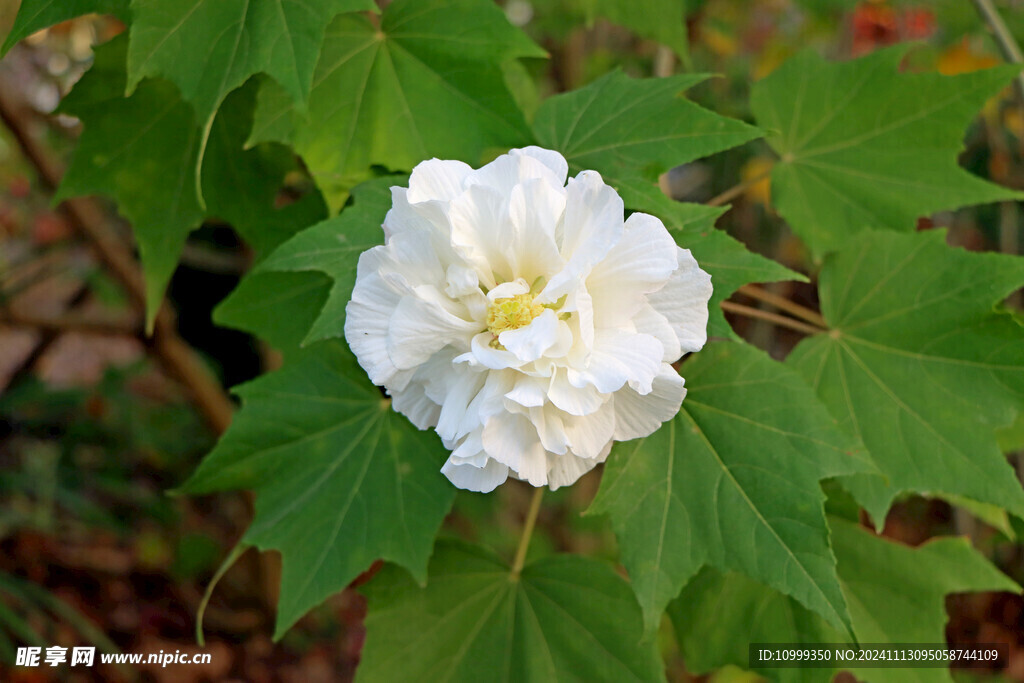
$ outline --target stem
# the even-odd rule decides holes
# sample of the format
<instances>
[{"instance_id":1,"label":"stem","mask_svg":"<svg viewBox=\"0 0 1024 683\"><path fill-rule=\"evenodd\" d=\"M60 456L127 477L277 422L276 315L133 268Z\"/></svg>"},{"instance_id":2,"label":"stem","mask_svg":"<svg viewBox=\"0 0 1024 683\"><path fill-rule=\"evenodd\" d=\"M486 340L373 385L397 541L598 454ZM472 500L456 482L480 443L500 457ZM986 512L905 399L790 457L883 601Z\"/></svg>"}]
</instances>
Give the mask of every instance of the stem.
<instances>
[{"instance_id":1,"label":"stem","mask_svg":"<svg viewBox=\"0 0 1024 683\"><path fill-rule=\"evenodd\" d=\"M728 301L721 302L722 309L728 312L769 321L783 327L787 328L810 335L818 334L827 331L818 327L809 325L804 323L784 316Z\"/></svg>"},{"instance_id":2,"label":"stem","mask_svg":"<svg viewBox=\"0 0 1024 683\"><path fill-rule=\"evenodd\" d=\"M1007 62L1019 64L1024 63L1024 54L1003 20L990 0L973 0L978 12L988 25L1004 57ZM1018 96L1024 104L1024 74L1019 74L1015 80L1015 84Z\"/></svg>"},{"instance_id":3,"label":"stem","mask_svg":"<svg viewBox=\"0 0 1024 683\"><path fill-rule=\"evenodd\" d=\"M524 564L527 552L539 511L544 492L544 487L537 487L534 492L527 515L518 547L515 556L512 567L511 575L513 580L518 579Z\"/></svg>"},{"instance_id":4,"label":"stem","mask_svg":"<svg viewBox=\"0 0 1024 683\"><path fill-rule=\"evenodd\" d=\"M824 329L828 329L828 325L824 318L817 312L764 289L753 285L744 285L737 290L740 293L768 304L787 312L811 324Z\"/></svg>"},{"instance_id":5,"label":"stem","mask_svg":"<svg viewBox=\"0 0 1024 683\"><path fill-rule=\"evenodd\" d=\"M770 176L773 168L770 168L765 171L753 177L741 182L704 203L708 206L720 206L729 202L744 191L750 187Z\"/></svg>"}]
</instances>

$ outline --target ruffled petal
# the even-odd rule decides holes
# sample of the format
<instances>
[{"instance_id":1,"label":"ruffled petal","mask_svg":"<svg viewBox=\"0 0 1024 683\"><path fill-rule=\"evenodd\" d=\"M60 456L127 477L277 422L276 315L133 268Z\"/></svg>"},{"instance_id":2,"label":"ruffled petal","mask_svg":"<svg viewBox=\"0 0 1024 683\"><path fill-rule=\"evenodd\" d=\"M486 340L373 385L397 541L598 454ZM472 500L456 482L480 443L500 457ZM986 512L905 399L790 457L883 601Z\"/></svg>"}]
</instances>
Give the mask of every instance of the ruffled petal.
<instances>
[{"instance_id":1,"label":"ruffled petal","mask_svg":"<svg viewBox=\"0 0 1024 683\"><path fill-rule=\"evenodd\" d=\"M499 485L506 481L509 473L508 467L490 458L483 467L477 467L471 464L459 464L450 457L442 467L441 471L457 488L484 493L491 492Z\"/></svg>"},{"instance_id":2,"label":"ruffled petal","mask_svg":"<svg viewBox=\"0 0 1024 683\"><path fill-rule=\"evenodd\" d=\"M659 219L643 213L633 213L625 223L622 237L601 261L595 265L587 279L587 289L593 299L595 325L599 327L617 327L629 321L646 303L646 294L662 288L678 267L677 246Z\"/></svg>"},{"instance_id":3,"label":"ruffled petal","mask_svg":"<svg viewBox=\"0 0 1024 683\"><path fill-rule=\"evenodd\" d=\"M701 269L688 250L677 248L678 262L678 269L662 289L648 295L648 303L666 318L678 337L683 353L701 350L707 339L708 303L712 293L711 276Z\"/></svg>"},{"instance_id":4,"label":"ruffled petal","mask_svg":"<svg viewBox=\"0 0 1024 683\"><path fill-rule=\"evenodd\" d=\"M462 348L468 347L472 335L479 330L479 324L456 316L446 309L439 300L440 292L419 289L416 296L408 295L401 299L391 315L387 338L387 352L395 366L400 369L413 368L425 362L436 352L448 344L457 344Z\"/></svg>"},{"instance_id":5,"label":"ruffled petal","mask_svg":"<svg viewBox=\"0 0 1024 683\"><path fill-rule=\"evenodd\" d=\"M548 483L551 490L555 490L561 487L573 484L582 476L607 459L613 444L608 443L604 451L596 457L591 459L578 457L571 454L561 455L549 454L549 460Z\"/></svg>"},{"instance_id":6,"label":"ruffled petal","mask_svg":"<svg viewBox=\"0 0 1024 683\"><path fill-rule=\"evenodd\" d=\"M639 333L648 334L655 338L662 344L663 350L662 360L666 362L673 362L682 356L682 351L676 334L665 317L648 304L645 305L635 314L630 322Z\"/></svg>"},{"instance_id":7,"label":"ruffled petal","mask_svg":"<svg viewBox=\"0 0 1024 683\"><path fill-rule=\"evenodd\" d=\"M542 357L548 349L555 345L559 337L559 322L555 313L551 310L546 310L524 327L502 332L498 338L502 345L524 363L533 361Z\"/></svg>"},{"instance_id":8,"label":"ruffled petal","mask_svg":"<svg viewBox=\"0 0 1024 683\"><path fill-rule=\"evenodd\" d=\"M555 242L555 232L563 217L566 201L564 189L553 185L544 179L528 179L512 189L509 206L509 213L515 236L513 247L513 276L524 278L531 283L539 277L546 277L562 269L564 261Z\"/></svg>"},{"instance_id":9,"label":"ruffled petal","mask_svg":"<svg viewBox=\"0 0 1024 683\"><path fill-rule=\"evenodd\" d=\"M619 330L597 330L594 345L586 370L569 369L567 375L570 383L575 387L582 387L592 383L600 393L608 394L620 390L627 382L643 395L651 391L651 383L659 371L662 363L663 348L660 342L650 335L629 333Z\"/></svg>"},{"instance_id":10,"label":"ruffled petal","mask_svg":"<svg viewBox=\"0 0 1024 683\"><path fill-rule=\"evenodd\" d=\"M648 436L655 431L665 422L673 418L679 411L686 392L683 379L669 364L664 364L652 383L652 391L643 396L628 387L616 393L613 398L615 425L614 440L624 441Z\"/></svg>"},{"instance_id":11,"label":"ruffled petal","mask_svg":"<svg viewBox=\"0 0 1024 683\"><path fill-rule=\"evenodd\" d=\"M472 168L463 162L452 160L440 160L435 158L420 163L414 168L409 179L408 199L412 204L431 200L450 201L463 191L465 179L473 172Z\"/></svg>"},{"instance_id":12,"label":"ruffled petal","mask_svg":"<svg viewBox=\"0 0 1024 683\"><path fill-rule=\"evenodd\" d=\"M547 484L547 463L546 452L531 421L520 414L507 413L490 418L485 424L481 435L484 449L490 457L507 466L516 473L518 477L535 486Z\"/></svg>"}]
</instances>

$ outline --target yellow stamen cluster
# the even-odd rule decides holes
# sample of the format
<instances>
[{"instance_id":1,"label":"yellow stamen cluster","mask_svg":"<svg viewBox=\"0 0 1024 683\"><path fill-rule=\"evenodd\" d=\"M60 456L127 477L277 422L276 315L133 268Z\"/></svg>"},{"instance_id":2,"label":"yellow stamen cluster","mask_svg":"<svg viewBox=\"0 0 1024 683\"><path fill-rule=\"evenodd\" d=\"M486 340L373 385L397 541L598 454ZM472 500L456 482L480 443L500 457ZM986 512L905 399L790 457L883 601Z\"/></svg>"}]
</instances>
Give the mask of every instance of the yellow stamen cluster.
<instances>
[{"instance_id":1,"label":"yellow stamen cluster","mask_svg":"<svg viewBox=\"0 0 1024 683\"><path fill-rule=\"evenodd\" d=\"M534 318L542 314L545 309L543 305L534 303L532 294L528 293L509 297L496 299L493 304L489 307L487 315L487 329L496 337L502 332L521 328L530 324Z\"/></svg>"}]
</instances>

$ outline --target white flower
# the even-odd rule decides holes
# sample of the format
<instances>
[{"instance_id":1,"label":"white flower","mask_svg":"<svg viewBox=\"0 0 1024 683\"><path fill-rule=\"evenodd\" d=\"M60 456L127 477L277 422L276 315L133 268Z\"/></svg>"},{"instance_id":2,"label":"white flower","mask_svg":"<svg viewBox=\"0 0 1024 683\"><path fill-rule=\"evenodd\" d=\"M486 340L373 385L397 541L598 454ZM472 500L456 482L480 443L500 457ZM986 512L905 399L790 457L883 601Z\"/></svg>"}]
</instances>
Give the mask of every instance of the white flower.
<instances>
[{"instance_id":1,"label":"white flower","mask_svg":"<svg viewBox=\"0 0 1024 683\"><path fill-rule=\"evenodd\" d=\"M686 390L670 363L705 344L711 282L688 251L678 247L659 219L637 212L624 221L623 201L596 171L584 171L566 183L567 163L557 152L533 147L514 150L477 170L457 161L427 160L414 169L407 188L392 188L393 205L383 224L387 243L362 253L345 326L346 339L373 382L388 389L394 407L421 429L434 427L452 453L441 470L457 487L487 492L504 482L510 474L535 486L558 487L569 484L607 458L612 442L647 436L678 412Z\"/></svg>"}]
</instances>

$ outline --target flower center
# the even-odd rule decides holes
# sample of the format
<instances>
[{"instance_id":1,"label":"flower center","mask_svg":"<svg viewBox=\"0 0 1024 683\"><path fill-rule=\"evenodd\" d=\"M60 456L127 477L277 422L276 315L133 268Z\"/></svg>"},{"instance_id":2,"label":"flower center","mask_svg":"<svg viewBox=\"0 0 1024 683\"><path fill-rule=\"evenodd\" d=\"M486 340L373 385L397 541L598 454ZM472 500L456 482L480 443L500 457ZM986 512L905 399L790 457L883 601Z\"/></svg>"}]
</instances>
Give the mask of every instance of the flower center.
<instances>
[{"instance_id":1,"label":"flower center","mask_svg":"<svg viewBox=\"0 0 1024 683\"><path fill-rule=\"evenodd\" d=\"M533 294L527 293L509 297L496 299L489 307L486 321L488 330L496 337L502 332L521 328L528 325L545 310L544 306L533 302Z\"/></svg>"}]
</instances>

